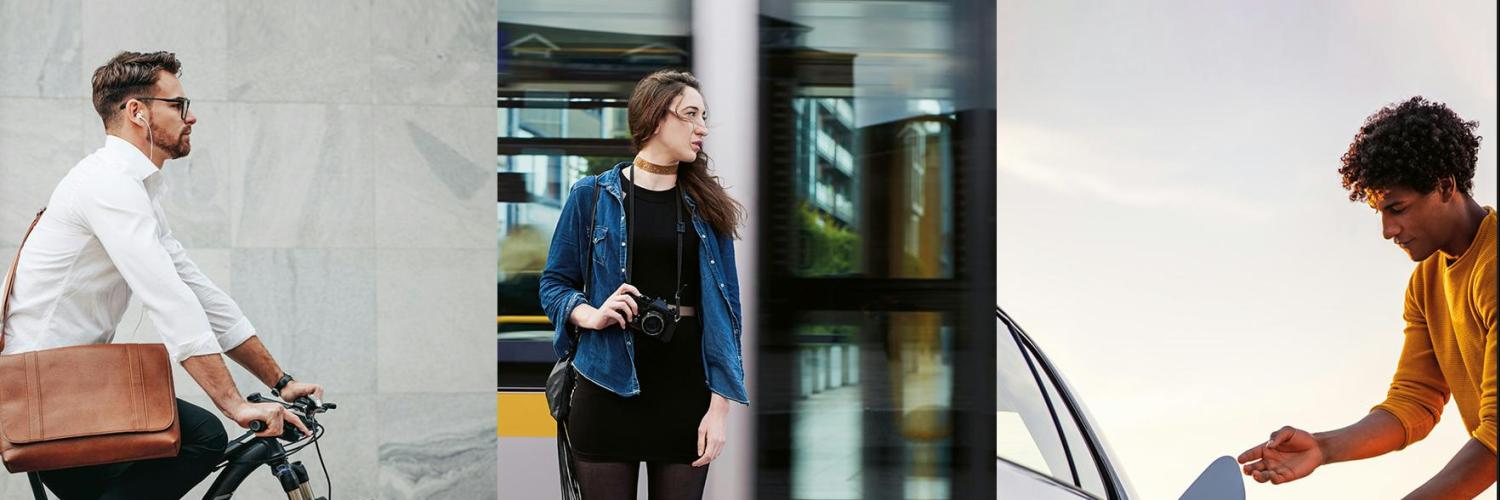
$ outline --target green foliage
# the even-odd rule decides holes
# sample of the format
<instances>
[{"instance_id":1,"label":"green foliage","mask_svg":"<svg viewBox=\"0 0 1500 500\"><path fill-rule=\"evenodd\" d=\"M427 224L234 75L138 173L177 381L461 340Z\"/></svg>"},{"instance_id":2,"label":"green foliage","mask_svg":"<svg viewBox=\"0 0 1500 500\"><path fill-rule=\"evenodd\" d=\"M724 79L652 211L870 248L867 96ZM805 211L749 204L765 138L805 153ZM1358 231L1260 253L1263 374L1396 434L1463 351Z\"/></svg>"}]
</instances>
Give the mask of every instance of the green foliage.
<instances>
[{"instance_id":1,"label":"green foliage","mask_svg":"<svg viewBox=\"0 0 1500 500\"><path fill-rule=\"evenodd\" d=\"M837 276L853 274L859 261L859 236L847 228L840 225L831 217L816 210L807 204L803 203L798 206L799 230L799 239L802 249L796 271L800 276Z\"/></svg>"}]
</instances>

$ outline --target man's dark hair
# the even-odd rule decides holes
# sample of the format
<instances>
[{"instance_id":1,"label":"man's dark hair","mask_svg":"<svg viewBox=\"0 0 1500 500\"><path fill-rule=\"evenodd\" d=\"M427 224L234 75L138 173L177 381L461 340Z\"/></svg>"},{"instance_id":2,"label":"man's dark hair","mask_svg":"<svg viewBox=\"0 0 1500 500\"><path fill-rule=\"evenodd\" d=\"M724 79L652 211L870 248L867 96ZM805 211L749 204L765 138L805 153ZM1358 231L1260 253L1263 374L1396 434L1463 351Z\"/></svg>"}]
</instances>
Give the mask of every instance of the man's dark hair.
<instances>
[{"instance_id":1,"label":"man's dark hair","mask_svg":"<svg viewBox=\"0 0 1500 500\"><path fill-rule=\"evenodd\" d=\"M92 98L94 107L107 127L113 116L118 113L120 104L132 98L147 96L159 79L159 71L165 71L174 75L180 75L180 63L172 52L139 53L126 51L120 53L95 71L92 78Z\"/></svg>"},{"instance_id":2,"label":"man's dark hair","mask_svg":"<svg viewBox=\"0 0 1500 500\"><path fill-rule=\"evenodd\" d=\"M1474 133L1479 123L1464 120L1444 104L1428 101L1419 95L1397 104L1387 106L1367 118L1342 158L1342 186L1348 190L1350 201L1367 201L1370 191L1404 187L1425 194L1433 191L1441 179L1452 178L1457 189L1466 195L1470 195L1481 138Z\"/></svg>"}]
</instances>

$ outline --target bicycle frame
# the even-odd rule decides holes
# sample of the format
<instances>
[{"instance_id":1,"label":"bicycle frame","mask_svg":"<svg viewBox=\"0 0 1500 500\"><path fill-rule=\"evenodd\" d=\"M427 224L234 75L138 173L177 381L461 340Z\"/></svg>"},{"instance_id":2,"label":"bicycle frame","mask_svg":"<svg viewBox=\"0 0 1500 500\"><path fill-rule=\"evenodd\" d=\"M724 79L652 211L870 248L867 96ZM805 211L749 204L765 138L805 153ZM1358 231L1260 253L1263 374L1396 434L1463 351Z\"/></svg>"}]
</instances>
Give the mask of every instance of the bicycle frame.
<instances>
[{"instance_id":1,"label":"bicycle frame","mask_svg":"<svg viewBox=\"0 0 1500 500\"><path fill-rule=\"evenodd\" d=\"M237 449L226 452L226 464L205 495L203 500L228 500L250 474L263 465L268 467L286 493L289 500L315 500L309 482L309 475L301 462L288 462L285 449L274 437L259 437L245 443Z\"/></svg>"},{"instance_id":2,"label":"bicycle frame","mask_svg":"<svg viewBox=\"0 0 1500 500\"><path fill-rule=\"evenodd\" d=\"M204 500L227 500L232 498L235 492L249 475L263 465L268 468L290 500L326 500L321 497L315 497L310 485L310 478L306 468L300 461L288 461L289 456L321 437L321 425L316 422L314 414L337 407L332 404L318 405L300 397L296 404L288 404L274 400L293 410L314 433L308 437L303 435L287 423L281 436L256 437L256 427L230 442L226 450L223 468L204 496ZM281 443L282 439L292 442L309 440L289 452ZM267 401L256 394L251 394L250 401Z\"/></svg>"}]
</instances>

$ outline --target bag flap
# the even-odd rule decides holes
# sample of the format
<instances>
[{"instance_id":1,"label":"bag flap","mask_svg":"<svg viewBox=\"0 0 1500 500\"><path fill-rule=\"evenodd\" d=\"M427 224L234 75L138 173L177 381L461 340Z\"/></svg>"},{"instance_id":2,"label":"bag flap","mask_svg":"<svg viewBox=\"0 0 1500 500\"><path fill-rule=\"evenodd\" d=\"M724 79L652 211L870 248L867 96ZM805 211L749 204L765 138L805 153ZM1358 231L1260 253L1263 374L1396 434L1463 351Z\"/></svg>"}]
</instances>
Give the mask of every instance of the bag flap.
<instances>
[{"instance_id":1,"label":"bag flap","mask_svg":"<svg viewBox=\"0 0 1500 500\"><path fill-rule=\"evenodd\" d=\"M176 419L176 405L170 365L165 348L162 344L100 344L67 347L0 356L0 433L9 443L22 444L68 438L124 433L157 432L168 429Z\"/></svg>"}]
</instances>

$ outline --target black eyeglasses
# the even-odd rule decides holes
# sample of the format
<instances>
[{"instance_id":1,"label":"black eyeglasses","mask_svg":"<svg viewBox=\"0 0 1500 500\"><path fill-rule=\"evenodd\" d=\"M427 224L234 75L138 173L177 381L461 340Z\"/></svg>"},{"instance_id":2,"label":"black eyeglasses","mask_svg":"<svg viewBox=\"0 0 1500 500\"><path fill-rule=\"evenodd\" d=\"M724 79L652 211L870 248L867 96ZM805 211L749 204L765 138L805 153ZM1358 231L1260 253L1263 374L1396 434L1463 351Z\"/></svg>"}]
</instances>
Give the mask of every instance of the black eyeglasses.
<instances>
[{"instance_id":1,"label":"black eyeglasses","mask_svg":"<svg viewBox=\"0 0 1500 500\"><path fill-rule=\"evenodd\" d=\"M191 100L185 97L168 98L152 97L136 97L132 99L146 101L151 100L168 102L173 103L177 106L180 112L181 119L186 121ZM119 108L123 111L128 103L128 99L127 102L121 104Z\"/></svg>"}]
</instances>

